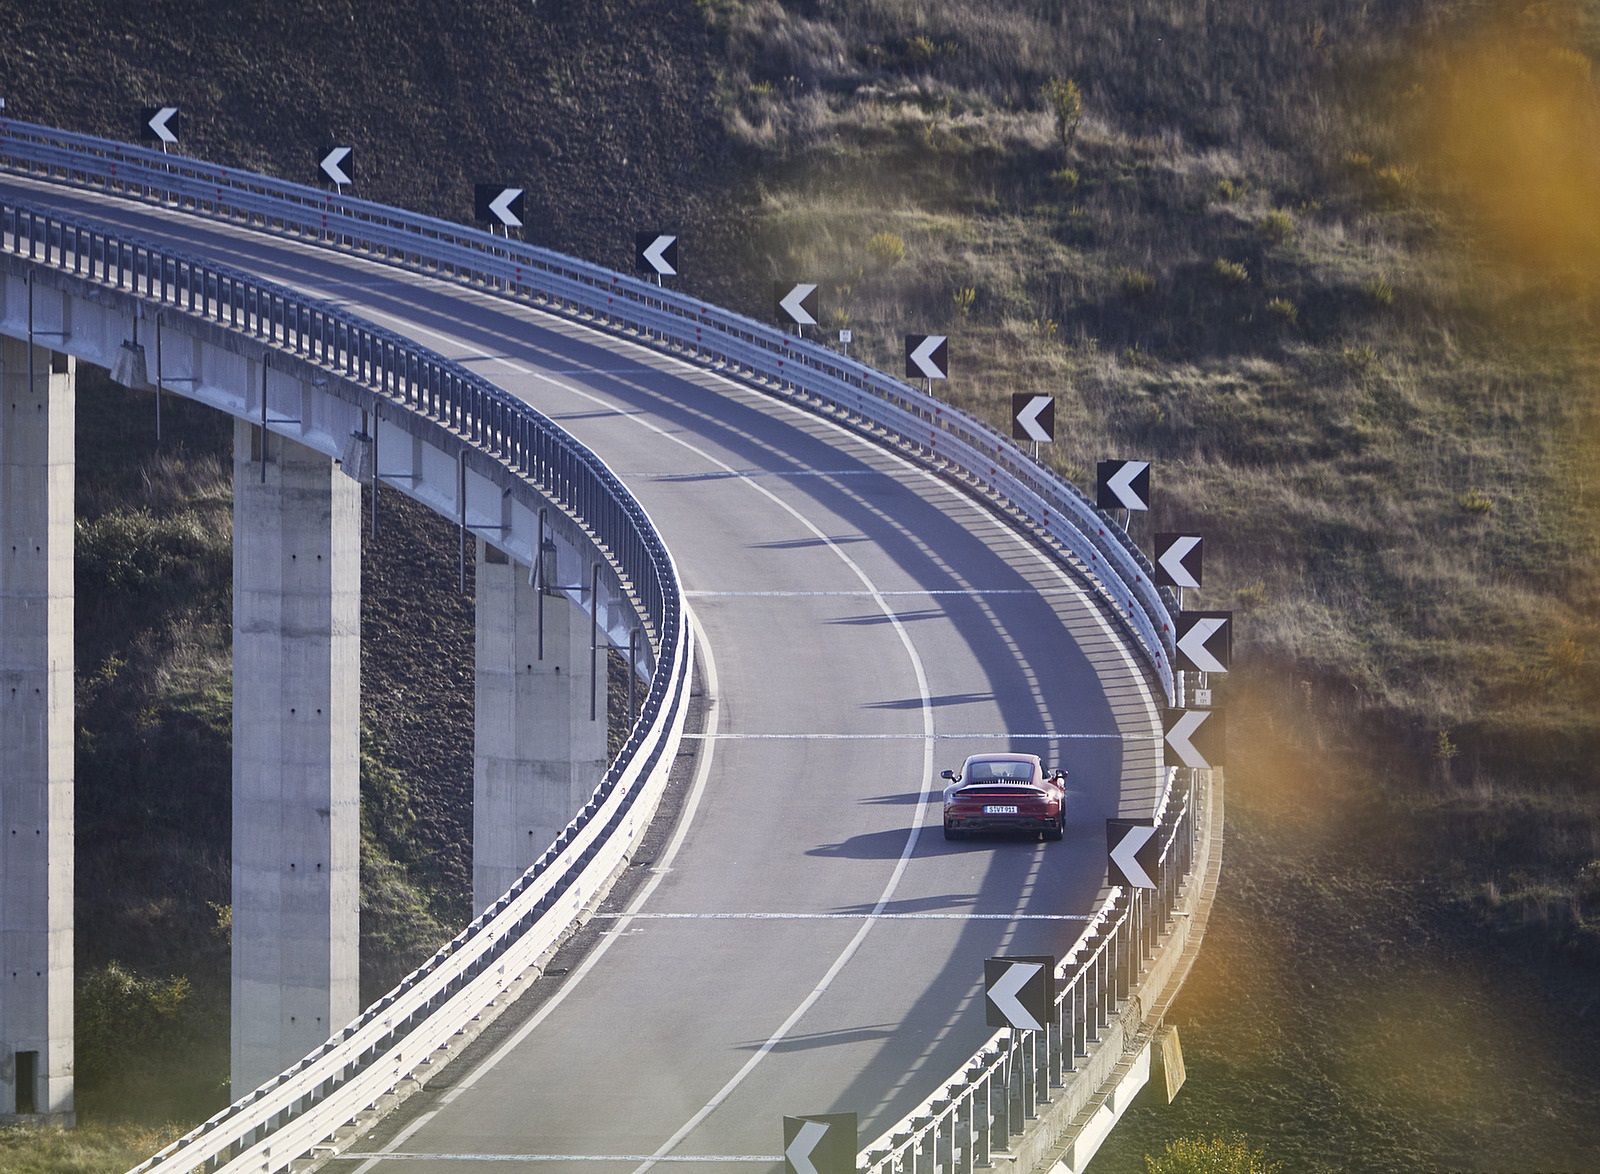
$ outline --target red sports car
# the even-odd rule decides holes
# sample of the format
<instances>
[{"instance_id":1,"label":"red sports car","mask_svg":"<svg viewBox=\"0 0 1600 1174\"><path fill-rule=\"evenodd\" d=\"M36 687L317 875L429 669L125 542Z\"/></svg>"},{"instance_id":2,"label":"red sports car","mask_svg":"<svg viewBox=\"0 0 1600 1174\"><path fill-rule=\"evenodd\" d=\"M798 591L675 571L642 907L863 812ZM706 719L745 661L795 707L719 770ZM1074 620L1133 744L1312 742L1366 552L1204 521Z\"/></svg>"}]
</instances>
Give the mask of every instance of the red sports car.
<instances>
[{"instance_id":1,"label":"red sports car","mask_svg":"<svg viewBox=\"0 0 1600 1174\"><path fill-rule=\"evenodd\" d=\"M943 818L945 839L958 840L975 831L1039 831L1046 840L1061 840L1064 831L1065 769L1045 770L1036 754L991 753L969 756L959 773L945 769L940 776L950 782L943 792Z\"/></svg>"}]
</instances>

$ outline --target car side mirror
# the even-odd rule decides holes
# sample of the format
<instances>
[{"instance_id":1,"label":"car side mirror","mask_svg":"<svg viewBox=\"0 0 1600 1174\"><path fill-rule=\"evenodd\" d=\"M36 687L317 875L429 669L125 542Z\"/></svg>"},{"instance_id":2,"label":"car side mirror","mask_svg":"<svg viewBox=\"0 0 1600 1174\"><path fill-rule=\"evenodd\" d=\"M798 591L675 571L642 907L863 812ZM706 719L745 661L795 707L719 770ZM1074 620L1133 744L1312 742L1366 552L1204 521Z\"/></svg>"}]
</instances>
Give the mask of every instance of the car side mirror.
<instances>
[{"instance_id":1,"label":"car side mirror","mask_svg":"<svg viewBox=\"0 0 1600 1174\"><path fill-rule=\"evenodd\" d=\"M942 771L940 777L946 780L956 781L957 776L953 770L945 769L947 770Z\"/></svg>"}]
</instances>

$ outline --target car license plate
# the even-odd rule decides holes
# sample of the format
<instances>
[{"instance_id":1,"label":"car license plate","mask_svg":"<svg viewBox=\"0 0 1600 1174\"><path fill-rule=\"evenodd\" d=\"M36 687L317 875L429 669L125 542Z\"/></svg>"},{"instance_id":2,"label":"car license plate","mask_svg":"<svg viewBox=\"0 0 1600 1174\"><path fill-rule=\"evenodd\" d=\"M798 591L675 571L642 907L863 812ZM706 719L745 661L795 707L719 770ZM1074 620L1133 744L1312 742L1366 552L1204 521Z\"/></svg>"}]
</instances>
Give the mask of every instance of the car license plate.
<instances>
[{"instance_id":1,"label":"car license plate","mask_svg":"<svg viewBox=\"0 0 1600 1174\"><path fill-rule=\"evenodd\" d=\"M1015 805L987 805L984 809L985 814L994 815L1013 815L1018 813L1018 807Z\"/></svg>"}]
</instances>

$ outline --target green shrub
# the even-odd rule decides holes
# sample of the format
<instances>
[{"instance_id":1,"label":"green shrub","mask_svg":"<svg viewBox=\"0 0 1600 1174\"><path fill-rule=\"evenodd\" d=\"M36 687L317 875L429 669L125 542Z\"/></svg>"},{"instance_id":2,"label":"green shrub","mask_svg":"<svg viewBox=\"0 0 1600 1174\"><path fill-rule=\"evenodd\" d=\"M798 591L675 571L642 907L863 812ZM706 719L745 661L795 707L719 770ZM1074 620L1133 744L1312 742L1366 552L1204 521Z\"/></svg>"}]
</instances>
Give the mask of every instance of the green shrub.
<instances>
[{"instance_id":1,"label":"green shrub","mask_svg":"<svg viewBox=\"0 0 1600 1174\"><path fill-rule=\"evenodd\" d=\"M1155 278L1143 270L1123 265L1117 271L1117 280L1120 288L1124 294L1137 297L1149 293L1155 287Z\"/></svg>"},{"instance_id":2,"label":"green shrub","mask_svg":"<svg viewBox=\"0 0 1600 1174\"><path fill-rule=\"evenodd\" d=\"M965 316L969 315L975 299L976 291L974 287L963 287L957 289L952 296L953 303L956 310L960 315Z\"/></svg>"},{"instance_id":3,"label":"green shrub","mask_svg":"<svg viewBox=\"0 0 1600 1174\"><path fill-rule=\"evenodd\" d=\"M1363 344L1359 346L1347 348L1342 352L1341 358L1346 368L1359 375L1364 375L1375 369L1379 364L1378 352L1369 344Z\"/></svg>"},{"instance_id":4,"label":"green shrub","mask_svg":"<svg viewBox=\"0 0 1600 1174\"><path fill-rule=\"evenodd\" d=\"M1080 183L1080 175L1074 168L1061 168L1051 173L1051 178L1054 183L1065 192L1070 193L1076 190Z\"/></svg>"},{"instance_id":5,"label":"green shrub","mask_svg":"<svg viewBox=\"0 0 1600 1174\"><path fill-rule=\"evenodd\" d=\"M224 1102L227 1085L227 1030L225 1009L202 1006L186 976L157 977L139 973L114 960L79 976L75 996L75 1069L81 1106L111 1109L153 1121L182 1116L204 1116Z\"/></svg>"},{"instance_id":6,"label":"green shrub","mask_svg":"<svg viewBox=\"0 0 1600 1174\"><path fill-rule=\"evenodd\" d=\"M1042 87L1041 94L1054 115L1056 139L1061 148L1070 148L1076 137L1082 117L1082 94L1075 81L1068 79L1051 79Z\"/></svg>"},{"instance_id":7,"label":"green shrub","mask_svg":"<svg viewBox=\"0 0 1600 1174\"><path fill-rule=\"evenodd\" d=\"M880 267L889 268L903 261L907 251L904 239L898 234L887 231L879 231L869 238L866 244L866 249L869 255Z\"/></svg>"},{"instance_id":8,"label":"green shrub","mask_svg":"<svg viewBox=\"0 0 1600 1174\"><path fill-rule=\"evenodd\" d=\"M1378 193L1388 204L1399 205L1408 203L1415 198L1419 185L1418 177L1415 169L1396 165L1387 165L1377 170L1374 175Z\"/></svg>"},{"instance_id":9,"label":"green shrub","mask_svg":"<svg viewBox=\"0 0 1600 1174\"><path fill-rule=\"evenodd\" d=\"M1162 1156L1145 1158L1148 1174L1274 1174L1282 1169L1282 1164L1268 1161L1263 1153L1251 1149L1246 1141L1239 1137L1196 1137L1177 1139L1168 1143Z\"/></svg>"},{"instance_id":10,"label":"green shrub","mask_svg":"<svg viewBox=\"0 0 1600 1174\"><path fill-rule=\"evenodd\" d=\"M1241 263L1228 260L1224 258L1217 258L1213 266L1213 270L1217 277L1226 284L1233 285L1243 285L1248 283L1250 278L1247 268Z\"/></svg>"},{"instance_id":11,"label":"green shrub","mask_svg":"<svg viewBox=\"0 0 1600 1174\"><path fill-rule=\"evenodd\" d=\"M1294 326L1298 320L1298 307L1291 301L1281 297L1276 297L1269 300L1266 304L1266 309L1268 313L1282 321L1285 325Z\"/></svg>"},{"instance_id":12,"label":"green shrub","mask_svg":"<svg viewBox=\"0 0 1600 1174\"><path fill-rule=\"evenodd\" d=\"M1365 295L1375 304L1384 307L1391 306L1395 299L1395 290L1391 281L1385 276L1381 275L1368 282L1364 288Z\"/></svg>"},{"instance_id":13,"label":"green shrub","mask_svg":"<svg viewBox=\"0 0 1600 1174\"><path fill-rule=\"evenodd\" d=\"M1264 236L1276 243L1282 243L1294 234L1295 226L1292 216L1285 210L1274 210L1261 217L1256 224L1257 230Z\"/></svg>"},{"instance_id":14,"label":"green shrub","mask_svg":"<svg viewBox=\"0 0 1600 1174\"><path fill-rule=\"evenodd\" d=\"M1467 514L1477 516L1484 516L1493 512L1496 507L1494 500L1476 486L1472 486L1459 497L1459 507Z\"/></svg>"},{"instance_id":15,"label":"green shrub","mask_svg":"<svg viewBox=\"0 0 1600 1174\"><path fill-rule=\"evenodd\" d=\"M1233 202L1243 194L1243 184L1224 178L1217 183L1217 197L1224 202Z\"/></svg>"}]
</instances>

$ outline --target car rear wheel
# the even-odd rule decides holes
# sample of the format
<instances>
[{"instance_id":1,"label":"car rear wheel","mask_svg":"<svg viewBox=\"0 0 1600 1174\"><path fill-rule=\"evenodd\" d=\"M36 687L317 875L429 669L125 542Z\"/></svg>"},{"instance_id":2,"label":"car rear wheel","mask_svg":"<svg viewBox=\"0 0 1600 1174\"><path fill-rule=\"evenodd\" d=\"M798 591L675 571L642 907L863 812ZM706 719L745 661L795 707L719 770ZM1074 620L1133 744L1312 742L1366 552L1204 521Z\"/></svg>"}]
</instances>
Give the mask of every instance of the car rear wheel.
<instances>
[{"instance_id":1,"label":"car rear wheel","mask_svg":"<svg viewBox=\"0 0 1600 1174\"><path fill-rule=\"evenodd\" d=\"M1063 838L1064 832L1064 813L1060 813L1052 826L1044 832L1044 838L1048 841L1059 841Z\"/></svg>"},{"instance_id":2,"label":"car rear wheel","mask_svg":"<svg viewBox=\"0 0 1600 1174\"><path fill-rule=\"evenodd\" d=\"M944 836L946 840L953 841L960 840L965 838L965 832L954 827L947 821L944 825Z\"/></svg>"}]
</instances>

